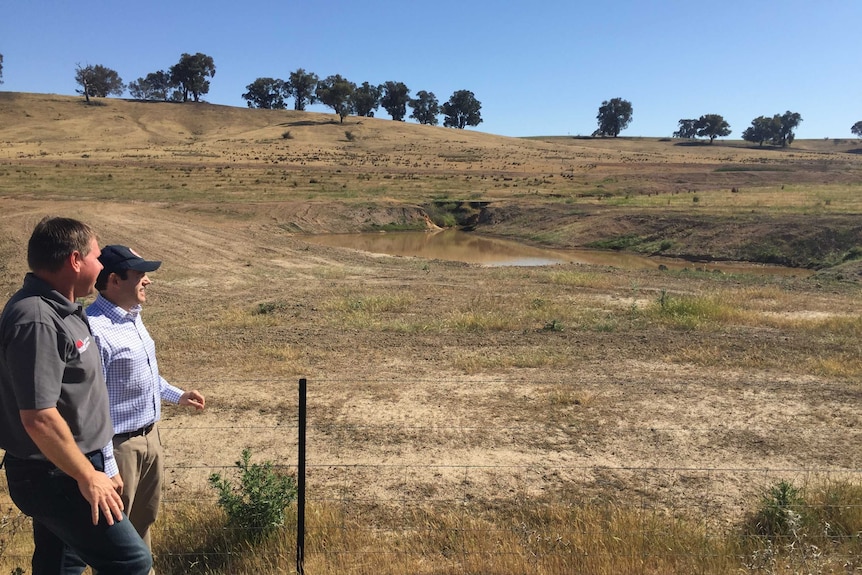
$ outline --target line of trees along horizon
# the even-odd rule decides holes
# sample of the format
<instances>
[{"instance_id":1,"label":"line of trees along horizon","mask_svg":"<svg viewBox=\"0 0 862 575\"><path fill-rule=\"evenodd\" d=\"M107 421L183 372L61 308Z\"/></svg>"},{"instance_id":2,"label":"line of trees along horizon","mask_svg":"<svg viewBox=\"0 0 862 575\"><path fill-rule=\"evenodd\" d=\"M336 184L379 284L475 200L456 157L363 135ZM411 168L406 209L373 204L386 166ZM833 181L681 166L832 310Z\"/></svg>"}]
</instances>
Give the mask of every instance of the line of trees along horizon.
<instances>
[{"instance_id":1,"label":"line of trees along horizon","mask_svg":"<svg viewBox=\"0 0 862 575\"><path fill-rule=\"evenodd\" d=\"M374 117L376 111L382 106L394 121L404 121L408 105L412 111L409 117L424 125L438 125L440 114L444 116L444 127L464 128L468 126L476 126L483 121L481 117L481 103L470 90L456 90L447 102L441 104L433 92L420 89L415 98L410 98L410 90L403 82L389 81L374 86L366 81L359 86L338 74L328 76L322 80L315 74L301 68L291 73L288 80L269 77L260 77L246 87L247 92L242 95L250 108L273 109L286 109L286 99L293 97L295 110L304 111L307 105L318 102L333 109L342 122L346 116L353 114L362 117Z\"/></svg>"},{"instance_id":2,"label":"line of trees along horizon","mask_svg":"<svg viewBox=\"0 0 862 575\"><path fill-rule=\"evenodd\" d=\"M470 90L457 90L442 106L433 92L420 90L413 99L409 97L410 91L404 83L391 81L375 86L366 81L359 86L337 74L321 80L315 74L300 68L291 73L287 81L275 78L258 78L246 87L247 92L242 95L250 108L285 109L287 99L294 98L294 110L302 111L309 105L319 102L333 109L342 122L350 113L371 118L381 105L394 120L403 122L408 104L412 110L410 117L424 125L438 125L438 115L444 114L444 127L464 128L481 124L481 104ZM75 82L81 87L75 91L83 95L88 103L92 97L122 96L127 87L133 99L182 102L197 101L209 92L210 78L215 76L216 68L212 57L199 53L192 55L183 52L178 63L168 69L153 72L126 85L116 71L101 65L76 66ZM795 140L794 131L802 121L800 113L787 111L783 114L756 117L742 133L742 140L762 145L767 142L784 148ZM597 116L598 128L592 135L617 137L632 122L633 108L630 102L619 97L602 102ZM706 114L697 119L680 119L673 137L686 139L707 138L711 144L716 138L731 135L730 124L719 114ZM862 119L851 126L850 132L862 139ZM3 54L0 52L0 84L3 84Z\"/></svg>"}]
</instances>

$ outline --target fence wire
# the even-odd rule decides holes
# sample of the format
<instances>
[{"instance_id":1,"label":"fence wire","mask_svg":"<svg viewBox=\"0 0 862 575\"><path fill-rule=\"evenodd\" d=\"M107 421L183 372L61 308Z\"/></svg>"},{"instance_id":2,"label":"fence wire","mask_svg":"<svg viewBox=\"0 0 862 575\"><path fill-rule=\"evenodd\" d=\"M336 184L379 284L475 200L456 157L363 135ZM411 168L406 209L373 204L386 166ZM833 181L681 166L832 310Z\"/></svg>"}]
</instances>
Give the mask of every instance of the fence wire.
<instances>
[{"instance_id":1,"label":"fence wire","mask_svg":"<svg viewBox=\"0 0 862 575\"><path fill-rule=\"evenodd\" d=\"M300 418L294 382L278 382L286 391L276 410L250 423L240 414L219 414L207 420L167 410L159 428L167 459L161 518L153 540L161 573L241 573L264 569L274 573L472 573L683 573L789 573L793 572L862 573L862 495L862 468L851 466L757 466L617 465L561 462L560 458L538 459L519 447L523 439L549 432L548 427L528 421L407 421L384 405L373 422L342 419L346 406L334 414L324 402L314 402L327 384L352 382L322 382L309 397L307 422L305 547L302 562L296 561L297 518L293 508L274 538L281 542L256 549L236 544L241 535L225 523L208 478L215 473L235 479L241 447L251 447L254 461L270 461L279 471L296 476ZM11 571L30 562L29 524L9 500L3 476L0 492L0 569ZM681 442L727 431L724 421L706 422L697 427L643 426L633 421L618 424L617 433L670 436ZM814 522L793 522L802 499L782 501L774 489L782 484L807 495L819 490L827 495L806 501L806 512L820 518ZM787 523L765 538L751 519L771 506ZM604 567L591 555L611 553L615 567ZM197 531L184 522L212 521L214 529ZM381 458L377 447L393 438L397 447ZM184 388L212 386L213 382L174 382ZM160 546L159 537L193 539ZM850 430L845 440L858 443L861 430ZM791 437L796 432L784 422L776 422ZM258 555L252 568L245 565L249 554ZM477 444L487 461L474 459ZM850 518L858 522L839 525L836 518ZM230 382L247 386L267 382ZM728 552L729 540L739 548ZM358 385L393 383L388 380ZM211 400L207 409L218 410Z\"/></svg>"}]
</instances>

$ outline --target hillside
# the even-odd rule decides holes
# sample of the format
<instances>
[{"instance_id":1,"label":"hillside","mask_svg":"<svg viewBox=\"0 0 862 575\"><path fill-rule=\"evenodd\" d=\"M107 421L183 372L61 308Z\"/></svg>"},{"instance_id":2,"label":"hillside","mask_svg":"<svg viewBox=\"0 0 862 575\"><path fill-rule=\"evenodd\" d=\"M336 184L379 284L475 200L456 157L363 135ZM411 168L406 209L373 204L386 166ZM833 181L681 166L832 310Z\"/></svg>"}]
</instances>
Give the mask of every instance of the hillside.
<instances>
[{"instance_id":1,"label":"hillside","mask_svg":"<svg viewBox=\"0 0 862 575\"><path fill-rule=\"evenodd\" d=\"M862 144L853 140L797 141L788 149L756 148L738 141L710 144L652 139L601 139L558 137L522 139L373 118L349 117L342 123L332 114L246 109L205 104L160 103L105 99L89 106L77 97L0 92L0 193L7 197L82 198L162 202L246 218L265 213L285 229L311 233L364 230L370 226L419 227L447 211L454 220L478 230L557 247L608 247L701 260L738 259L820 268L840 262L862 241L858 215L862 210L862 198L856 191L862 175Z\"/></svg>"},{"instance_id":2,"label":"hillside","mask_svg":"<svg viewBox=\"0 0 862 575\"><path fill-rule=\"evenodd\" d=\"M512 138L369 118L335 121L333 115L110 100L88 108L77 97L0 93L0 296L4 300L22 285L29 232L46 213L77 217L95 226L102 244L121 243L163 263L148 286L144 320L157 345L159 370L173 385L199 389L208 399L203 413L165 405L159 433L165 446L168 478L155 540L159 573L288 573L293 554L280 549L267 567L216 570L195 543L206 538L176 530L184 520L202 526L218 510L208 476L230 469L242 450L291 468L297 459L296 380L308 379L309 528L320 534L322 518L335 508L338 537L315 537L350 562L373 547L397 553L371 556L380 574L448 572L447 546L435 534L460 536L464 524L438 532L449 513L486 520L494 528L475 531L497 558L501 533L518 532L527 517L593 508L610 517L627 510L640 520L616 531L603 522L591 530L620 540L599 550L616 560L637 547L649 558L664 546L654 538L653 519L664 516L675 529L705 529L710 538L736 532L765 490L782 479L807 488L846 481L859 487L862 378L862 303L858 256L862 242L862 160L856 141L795 142L790 150L756 149L735 141L707 145L648 139ZM704 265L627 269L581 263L528 267L491 267L425 258L385 256L311 242L307 234L427 226L429 221L459 221L479 234L501 235L550 246L589 246L698 259L747 259L818 268L849 260L816 273L760 274L759 265L721 274ZM860 556L857 539L815 541L840 570ZM494 573L534 573L539 548L529 544L504 555L527 561ZM25 564L30 530L20 530L18 557L0 556L0 570ZM402 532L429 550L406 568ZM724 570L655 568L655 573L740 573L737 563ZM371 532L368 546L349 547L338 536ZM572 534L581 524L567 518L560 532L539 524L535 533ZM230 553L232 562L260 556L244 548ZM357 567L313 572L366 573L364 562ZM563 562L555 573L591 572ZM583 554L559 546L561 562ZM647 564L638 557L631 573L642 573Z\"/></svg>"}]
</instances>

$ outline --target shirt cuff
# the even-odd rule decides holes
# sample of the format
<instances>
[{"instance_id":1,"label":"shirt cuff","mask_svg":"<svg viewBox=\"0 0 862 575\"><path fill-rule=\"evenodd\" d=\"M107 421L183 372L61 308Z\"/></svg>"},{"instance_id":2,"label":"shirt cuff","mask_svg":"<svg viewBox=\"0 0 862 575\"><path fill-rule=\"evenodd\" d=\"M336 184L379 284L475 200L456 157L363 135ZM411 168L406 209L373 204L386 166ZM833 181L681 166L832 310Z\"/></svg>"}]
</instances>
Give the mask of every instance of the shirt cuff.
<instances>
[{"instance_id":1,"label":"shirt cuff","mask_svg":"<svg viewBox=\"0 0 862 575\"><path fill-rule=\"evenodd\" d=\"M162 379L161 398L169 403L178 404L182 395L183 395L184 391L168 383L166 380Z\"/></svg>"},{"instance_id":2,"label":"shirt cuff","mask_svg":"<svg viewBox=\"0 0 862 575\"><path fill-rule=\"evenodd\" d=\"M101 449L104 459L104 472L109 478L113 477L119 473L118 467L114 457L113 446L113 442L111 442Z\"/></svg>"}]
</instances>

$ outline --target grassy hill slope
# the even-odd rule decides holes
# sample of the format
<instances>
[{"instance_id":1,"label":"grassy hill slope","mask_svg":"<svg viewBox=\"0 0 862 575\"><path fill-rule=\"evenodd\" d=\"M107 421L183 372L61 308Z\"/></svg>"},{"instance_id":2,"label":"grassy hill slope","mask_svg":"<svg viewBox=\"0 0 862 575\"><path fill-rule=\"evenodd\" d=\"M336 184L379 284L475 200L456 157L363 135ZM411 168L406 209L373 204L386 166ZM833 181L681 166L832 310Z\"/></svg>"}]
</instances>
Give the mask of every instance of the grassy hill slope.
<instances>
[{"instance_id":1,"label":"grassy hill slope","mask_svg":"<svg viewBox=\"0 0 862 575\"><path fill-rule=\"evenodd\" d=\"M334 114L108 99L89 106L77 97L0 92L0 193L6 197L63 198L158 202L243 218L271 217L287 230L311 233L425 226L427 217L555 247L595 246L698 259L742 259L818 267L843 261L862 241L857 217L862 211L862 156L857 140L799 140L787 149L761 148L734 141L711 144L663 139L515 138L373 118L348 117L342 124Z\"/></svg>"}]
</instances>

